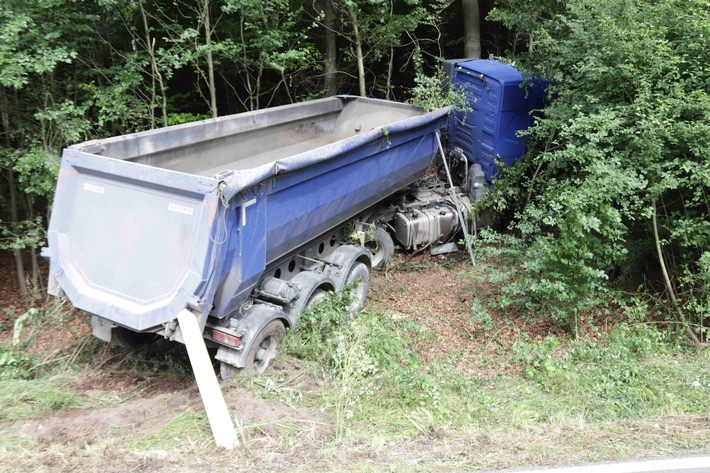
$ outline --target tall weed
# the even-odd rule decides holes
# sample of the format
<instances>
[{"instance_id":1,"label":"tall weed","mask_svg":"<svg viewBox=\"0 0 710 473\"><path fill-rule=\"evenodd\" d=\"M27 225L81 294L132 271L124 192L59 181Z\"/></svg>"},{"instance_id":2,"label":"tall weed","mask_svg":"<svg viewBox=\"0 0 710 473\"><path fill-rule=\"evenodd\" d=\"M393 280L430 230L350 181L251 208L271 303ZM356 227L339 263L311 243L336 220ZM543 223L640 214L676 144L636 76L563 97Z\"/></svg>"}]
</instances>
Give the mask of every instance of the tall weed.
<instances>
[{"instance_id":1,"label":"tall weed","mask_svg":"<svg viewBox=\"0 0 710 473\"><path fill-rule=\"evenodd\" d=\"M425 331L408 320L395 320L389 316L365 311L352 318L346 315L347 302L334 298L327 298L312 311L303 316L299 325L286 342L287 352L304 360L317 363L323 376L333 387L331 401L335 410L337 439L341 440L346 436L349 424L356 421L371 421L384 415L382 409L386 408L390 412L408 412L420 408L436 414L441 414L440 387L435 378L428 374L410 345L416 338L415 333Z\"/></svg>"}]
</instances>

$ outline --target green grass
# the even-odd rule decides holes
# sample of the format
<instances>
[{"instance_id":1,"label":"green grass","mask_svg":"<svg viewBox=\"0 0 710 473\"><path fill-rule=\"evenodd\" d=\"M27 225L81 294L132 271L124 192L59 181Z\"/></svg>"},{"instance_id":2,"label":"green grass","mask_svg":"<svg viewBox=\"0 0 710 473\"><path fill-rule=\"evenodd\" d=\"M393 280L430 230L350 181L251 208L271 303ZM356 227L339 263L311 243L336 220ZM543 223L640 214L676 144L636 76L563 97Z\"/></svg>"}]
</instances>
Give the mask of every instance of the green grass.
<instances>
[{"instance_id":1,"label":"green grass","mask_svg":"<svg viewBox=\"0 0 710 473\"><path fill-rule=\"evenodd\" d=\"M707 414L710 410L710 358L708 351L685 350L677 341L647 325L622 325L603 338L568 340L551 337L539 344L520 342L508 349L510 363L522 365L524 376L508 375L485 379L466 377L456 372L454 364L443 362L425 364L412 352L410 343L415 334L423 331L410 320L397 322L384 314L365 312L353 321L321 332L321 339L316 340L293 333L287 345L292 355L305 357L304 363L316 363L327 383L326 388L314 393L302 393L304 403L325 405L345 414L336 418L340 428L339 440L409 438L440 427L456 432L465 432L471 429L508 432L571 422L605 423L672 415ZM350 353L350 364L343 364L343 356Z\"/></svg>"},{"instance_id":2,"label":"green grass","mask_svg":"<svg viewBox=\"0 0 710 473\"><path fill-rule=\"evenodd\" d=\"M6 429L0 429L0 452L4 451L15 452L30 452L34 450L38 447L36 439L26 436L19 435L16 433L11 432Z\"/></svg>"},{"instance_id":3,"label":"green grass","mask_svg":"<svg viewBox=\"0 0 710 473\"><path fill-rule=\"evenodd\" d=\"M212 435L206 414L198 412L186 411L177 415L166 425L160 429L151 433L144 437L135 439L130 444L128 448L141 451L158 450L170 450L175 448L188 446L194 448L212 447Z\"/></svg>"},{"instance_id":4,"label":"green grass","mask_svg":"<svg viewBox=\"0 0 710 473\"><path fill-rule=\"evenodd\" d=\"M66 382L66 378L61 376L55 376L47 378L29 380L7 379L0 382L0 420L16 420L36 418L41 416L81 405L81 397L72 392Z\"/></svg>"}]
</instances>

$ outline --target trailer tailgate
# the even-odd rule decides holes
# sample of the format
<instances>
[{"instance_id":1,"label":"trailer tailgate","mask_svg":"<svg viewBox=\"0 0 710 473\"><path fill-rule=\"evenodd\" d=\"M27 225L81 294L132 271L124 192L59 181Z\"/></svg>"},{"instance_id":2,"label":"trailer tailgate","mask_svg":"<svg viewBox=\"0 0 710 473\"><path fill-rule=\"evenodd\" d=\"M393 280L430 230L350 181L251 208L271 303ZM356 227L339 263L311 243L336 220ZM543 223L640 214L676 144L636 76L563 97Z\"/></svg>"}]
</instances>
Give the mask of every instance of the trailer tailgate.
<instances>
[{"instance_id":1,"label":"trailer tailgate","mask_svg":"<svg viewBox=\"0 0 710 473\"><path fill-rule=\"evenodd\" d=\"M214 234L219 208L218 182L212 179L91 154L69 147L63 155L48 235L49 248L44 252L50 259L51 275L76 307L136 331L146 330L174 319L179 311L192 303L198 303L207 289L215 259L211 253L218 250Z\"/></svg>"}]
</instances>

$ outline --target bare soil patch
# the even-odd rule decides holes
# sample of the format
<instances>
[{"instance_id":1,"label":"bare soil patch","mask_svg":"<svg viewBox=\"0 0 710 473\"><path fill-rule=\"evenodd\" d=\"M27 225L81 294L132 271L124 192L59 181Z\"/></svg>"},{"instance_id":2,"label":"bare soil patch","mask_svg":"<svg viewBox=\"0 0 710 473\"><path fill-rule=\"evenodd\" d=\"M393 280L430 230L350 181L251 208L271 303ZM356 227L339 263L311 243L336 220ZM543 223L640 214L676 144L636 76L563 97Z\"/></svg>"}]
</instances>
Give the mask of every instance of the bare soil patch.
<instances>
[{"instance_id":1,"label":"bare soil patch","mask_svg":"<svg viewBox=\"0 0 710 473\"><path fill-rule=\"evenodd\" d=\"M499 374L519 371L519 365L508 363L505 348L511 346L524 335L528 340L539 341L549 334L560 334L548 321L523 320L515 311L488 305L486 301L494 301L500 287L473 277L478 271L482 271L485 266L473 267L465 251L446 255L432 256L426 253L411 258L399 252L385 270L373 273L368 302L393 317L414 319L427 329L422 340L415 342L415 348L425 361L449 360L460 372L479 377L491 377ZM474 318L474 305L488 313L491 323L487 324Z\"/></svg>"},{"instance_id":2,"label":"bare soil patch","mask_svg":"<svg viewBox=\"0 0 710 473\"><path fill-rule=\"evenodd\" d=\"M50 417L17 423L20 435L34 437L40 446L55 444L69 445L79 447L105 441L111 439L134 436L139 437L158 430L167 424L173 418L166 413L177 412L190 409L199 409L195 397L186 391L166 393L130 399L110 407L67 410Z\"/></svg>"}]
</instances>

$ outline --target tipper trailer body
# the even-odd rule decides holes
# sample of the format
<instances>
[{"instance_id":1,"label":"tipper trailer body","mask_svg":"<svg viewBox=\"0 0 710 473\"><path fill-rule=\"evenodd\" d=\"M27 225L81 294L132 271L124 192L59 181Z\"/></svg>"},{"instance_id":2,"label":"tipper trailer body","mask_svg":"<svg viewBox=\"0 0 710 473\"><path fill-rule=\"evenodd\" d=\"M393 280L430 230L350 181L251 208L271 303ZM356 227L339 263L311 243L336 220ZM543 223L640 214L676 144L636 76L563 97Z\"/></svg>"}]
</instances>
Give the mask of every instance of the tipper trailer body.
<instances>
[{"instance_id":1,"label":"tipper trailer body","mask_svg":"<svg viewBox=\"0 0 710 473\"><path fill-rule=\"evenodd\" d=\"M64 150L44 255L50 259L50 293L67 297L73 305L92 314L93 333L104 340L128 343L130 334L158 335L183 342L176 314L187 309L194 315L208 345L214 348L225 378L236 368L266 369L287 328L295 325L303 312L328 291L348 289L353 295L352 310L357 312L365 300L370 270L391 256L394 246L391 235L407 250L449 242L460 228L472 199L496 177L497 158L510 165L526 150L518 131L530 125L530 111L541 106L542 89L538 83L525 93L523 76L513 68L496 61L447 61L445 65L453 84L470 99L470 110L454 113L448 107L427 113L412 105L350 96L338 96L77 144ZM420 181L440 149L440 132L448 134L448 155L459 158L459 187L449 188L434 175Z\"/></svg>"}]
</instances>

